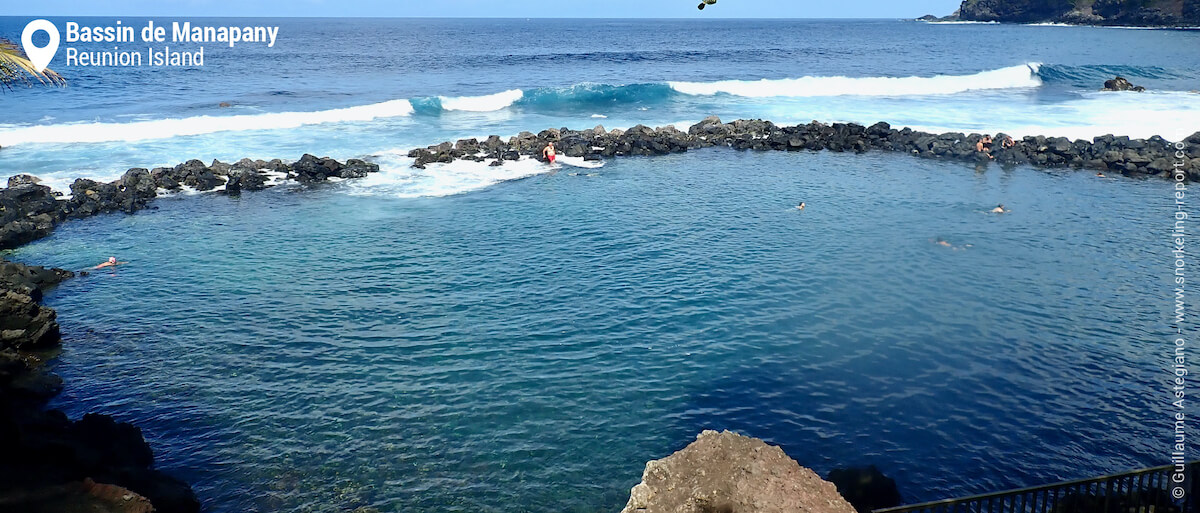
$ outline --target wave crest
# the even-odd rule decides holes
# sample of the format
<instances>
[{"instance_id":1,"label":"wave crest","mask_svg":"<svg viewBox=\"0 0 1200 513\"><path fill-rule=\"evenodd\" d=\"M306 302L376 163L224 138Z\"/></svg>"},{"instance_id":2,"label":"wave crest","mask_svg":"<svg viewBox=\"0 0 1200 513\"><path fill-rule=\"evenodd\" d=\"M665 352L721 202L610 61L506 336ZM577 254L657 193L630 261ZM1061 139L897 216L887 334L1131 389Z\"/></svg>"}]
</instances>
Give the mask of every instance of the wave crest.
<instances>
[{"instance_id":1,"label":"wave crest","mask_svg":"<svg viewBox=\"0 0 1200 513\"><path fill-rule=\"evenodd\" d=\"M206 134L214 132L293 128L308 125L336 122L368 121L381 118L408 116L415 112L409 100L399 99L367 105L311 112L287 112L222 116L200 116L119 123L104 122L25 126L0 132L0 146L34 143L91 143L121 141L136 141Z\"/></svg>"},{"instance_id":2,"label":"wave crest","mask_svg":"<svg viewBox=\"0 0 1200 513\"><path fill-rule=\"evenodd\" d=\"M746 97L806 97L851 95L874 96L904 96L953 94L974 90L1028 88L1041 86L1041 79L1036 75L1041 63L1029 63L967 75L941 75L930 77L869 77L813 76L791 79L766 79L755 81L733 80L713 82L668 82L671 88L683 94L696 95L713 95L721 93Z\"/></svg>"},{"instance_id":3,"label":"wave crest","mask_svg":"<svg viewBox=\"0 0 1200 513\"><path fill-rule=\"evenodd\" d=\"M520 89L513 89L489 95L479 96L447 97L439 95L438 99L443 110L450 111L488 112L500 110L509 107L524 96L524 92Z\"/></svg>"}]
</instances>

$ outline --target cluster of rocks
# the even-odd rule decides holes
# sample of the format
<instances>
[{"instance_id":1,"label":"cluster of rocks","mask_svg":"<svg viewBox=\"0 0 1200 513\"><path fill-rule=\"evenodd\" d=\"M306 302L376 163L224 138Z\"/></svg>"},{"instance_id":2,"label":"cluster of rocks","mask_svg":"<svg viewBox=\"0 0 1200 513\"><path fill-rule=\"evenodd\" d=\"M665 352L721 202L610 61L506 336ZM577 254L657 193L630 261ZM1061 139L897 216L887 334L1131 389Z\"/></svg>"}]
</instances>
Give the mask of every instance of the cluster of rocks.
<instances>
[{"instance_id":1,"label":"cluster of rocks","mask_svg":"<svg viewBox=\"0 0 1200 513\"><path fill-rule=\"evenodd\" d=\"M62 390L62 379L43 370L43 362L61 342L55 311L40 304L43 290L73 276L72 272L0 261L0 438L6 445L0 453L0 511L145 511L148 503L161 513L195 513L200 505L189 486L154 469L152 453L138 428L103 415L89 414L74 422L60 411L44 409L47 402Z\"/></svg>"},{"instance_id":2,"label":"cluster of rocks","mask_svg":"<svg viewBox=\"0 0 1200 513\"><path fill-rule=\"evenodd\" d=\"M1114 79L1106 80L1103 86L1103 90L1108 91L1127 91L1144 92L1146 87L1141 86L1137 86L1133 84L1128 80L1120 76L1116 76Z\"/></svg>"},{"instance_id":3,"label":"cluster of rocks","mask_svg":"<svg viewBox=\"0 0 1200 513\"><path fill-rule=\"evenodd\" d=\"M352 158L343 163L327 157L320 158L307 154L289 165L278 159L268 161L244 159L231 164L214 160L209 166L198 160L191 160L171 168L162 167L150 170L143 168L129 169L120 179L106 183L85 179L78 179L70 185L71 198L62 201L59 195L30 175L19 175L9 178L8 187L0 191L0 249L10 249L46 236L64 220L117 211L131 213L145 208L162 192L181 191L185 186L198 191L210 191L220 187L224 193L234 195L244 191L260 190L272 186L274 177L305 183L325 181L331 178L358 178L379 170L378 165Z\"/></svg>"},{"instance_id":4,"label":"cluster of rocks","mask_svg":"<svg viewBox=\"0 0 1200 513\"><path fill-rule=\"evenodd\" d=\"M863 152L873 150L904 152L923 157L1009 164L1027 164L1042 167L1071 167L1117 172L1129 175L1171 175L1177 168L1192 180L1200 179L1200 131L1187 138L1183 158L1177 158L1175 146L1159 136L1143 139L1105 135L1088 141L1054 137L1035 136L1013 139L997 133L985 151L978 151L978 145L985 135L954 132L935 134L905 128L897 130L884 121L868 126L852 123L812 123L793 126L779 126L764 120L738 120L724 124L718 117L709 117L683 132L670 125L654 129L641 125L625 130L606 131L602 126L584 130L550 129L536 134L524 132L505 141L494 135L483 141L467 139L412 150L408 156L415 158L414 167L463 159L478 161L491 160L493 165L527 156L541 159L542 148L553 142L560 154L593 160L626 155L660 155L716 146L726 146L741 150L775 150L782 151L819 150Z\"/></svg>"},{"instance_id":5,"label":"cluster of rocks","mask_svg":"<svg viewBox=\"0 0 1200 513\"><path fill-rule=\"evenodd\" d=\"M0 260L0 350L42 350L55 347L61 338L55 312L51 309L40 305L42 290L73 276L72 272L59 269L49 269L39 266L30 266Z\"/></svg>"}]
</instances>

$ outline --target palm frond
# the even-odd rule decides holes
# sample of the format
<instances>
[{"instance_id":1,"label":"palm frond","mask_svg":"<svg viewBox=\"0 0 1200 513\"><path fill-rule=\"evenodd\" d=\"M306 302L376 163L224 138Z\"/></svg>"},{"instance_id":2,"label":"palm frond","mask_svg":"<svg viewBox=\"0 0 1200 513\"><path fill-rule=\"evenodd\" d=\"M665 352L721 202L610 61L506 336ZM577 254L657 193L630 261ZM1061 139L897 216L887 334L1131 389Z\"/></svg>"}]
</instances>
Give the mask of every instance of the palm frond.
<instances>
[{"instance_id":1,"label":"palm frond","mask_svg":"<svg viewBox=\"0 0 1200 513\"><path fill-rule=\"evenodd\" d=\"M32 77L42 84L60 86L66 84L66 80L59 74L48 68L38 72L22 51L13 42L0 38L0 86L11 88L13 84L18 83L30 84L29 77Z\"/></svg>"}]
</instances>

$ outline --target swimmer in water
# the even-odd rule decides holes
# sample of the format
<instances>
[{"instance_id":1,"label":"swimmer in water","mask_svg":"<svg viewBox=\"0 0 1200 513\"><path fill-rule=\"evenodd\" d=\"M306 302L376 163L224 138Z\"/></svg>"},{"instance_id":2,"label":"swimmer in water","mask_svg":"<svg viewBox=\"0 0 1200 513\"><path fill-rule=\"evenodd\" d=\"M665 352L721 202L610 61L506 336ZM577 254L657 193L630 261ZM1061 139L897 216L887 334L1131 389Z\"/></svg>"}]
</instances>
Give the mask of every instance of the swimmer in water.
<instances>
[{"instance_id":1,"label":"swimmer in water","mask_svg":"<svg viewBox=\"0 0 1200 513\"><path fill-rule=\"evenodd\" d=\"M1011 211L1007 209L1006 209L1003 204L999 204L999 205L991 210L990 209L990 213L994 213L998 214L1007 213Z\"/></svg>"},{"instance_id":2,"label":"swimmer in water","mask_svg":"<svg viewBox=\"0 0 1200 513\"><path fill-rule=\"evenodd\" d=\"M92 268L97 270L103 268L114 267L118 265L126 264L129 262L119 261L118 262L115 256L110 258L106 261Z\"/></svg>"},{"instance_id":3,"label":"swimmer in water","mask_svg":"<svg viewBox=\"0 0 1200 513\"><path fill-rule=\"evenodd\" d=\"M955 246L948 241L941 238L936 239L931 239L931 243L932 242L940 246L946 247L951 249L954 251L958 251L973 247L973 244L966 244L962 246Z\"/></svg>"},{"instance_id":4,"label":"swimmer in water","mask_svg":"<svg viewBox=\"0 0 1200 513\"><path fill-rule=\"evenodd\" d=\"M1102 173L1103 172L1099 172L1096 174L1096 178L1097 177L1103 178L1107 176Z\"/></svg>"},{"instance_id":5,"label":"swimmer in water","mask_svg":"<svg viewBox=\"0 0 1200 513\"><path fill-rule=\"evenodd\" d=\"M795 208L798 210L804 210L806 205L804 202L800 202Z\"/></svg>"}]
</instances>

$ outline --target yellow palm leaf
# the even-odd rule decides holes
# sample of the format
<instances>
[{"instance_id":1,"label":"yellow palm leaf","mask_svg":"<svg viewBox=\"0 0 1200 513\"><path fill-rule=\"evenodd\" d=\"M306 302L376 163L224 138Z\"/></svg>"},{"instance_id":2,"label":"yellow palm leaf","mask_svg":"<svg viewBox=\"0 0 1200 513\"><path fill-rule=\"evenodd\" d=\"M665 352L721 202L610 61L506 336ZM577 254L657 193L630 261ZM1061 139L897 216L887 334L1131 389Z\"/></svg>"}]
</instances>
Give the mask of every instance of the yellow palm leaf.
<instances>
[{"instance_id":1,"label":"yellow palm leaf","mask_svg":"<svg viewBox=\"0 0 1200 513\"><path fill-rule=\"evenodd\" d=\"M38 72L21 50L11 41L0 39L0 85L8 87L17 82L29 83L28 77L31 76L42 84L55 85L65 85L66 81L63 77L48 68Z\"/></svg>"}]
</instances>

